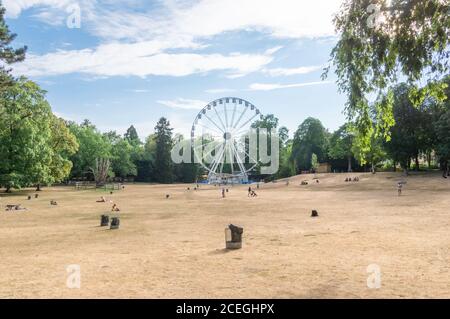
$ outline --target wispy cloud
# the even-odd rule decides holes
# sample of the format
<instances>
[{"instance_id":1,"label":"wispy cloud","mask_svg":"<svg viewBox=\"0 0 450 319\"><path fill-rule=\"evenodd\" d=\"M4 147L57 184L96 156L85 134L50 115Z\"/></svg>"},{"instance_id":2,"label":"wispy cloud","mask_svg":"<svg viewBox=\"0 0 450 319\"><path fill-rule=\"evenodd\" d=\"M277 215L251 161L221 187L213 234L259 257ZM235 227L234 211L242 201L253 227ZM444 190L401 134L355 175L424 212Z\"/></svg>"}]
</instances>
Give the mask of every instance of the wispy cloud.
<instances>
[{"instance_id":1,"label":"wispy cloud","mask_svg":"<svg viewBox=\"0 0 450 319\"><path fill-rule=\"evenodd\" d=\"M197 51L209 45L215 36L228 32L235 32L243 30L253 30L275 38L307 38L324 37L334 35L332 16L338 9L342 0L316 0L312 2L308 0L241 0L157 1L155 5L141 11L131 9L141 2L133 0L104 1L94 0L78 0L82 11L82 23L84 30L99 38L101 45L81 50L60 50L43 55L30 55L23 65L18 67L20 72L29 76L58 75L78 72L95 76L143 76L156 75L183 76L217 70L224 71L228 78L234 79L262 69L271 62L275 53L283 47L277 46L262 53L246 54L228 54L216 53L202 54ZM70 0L2 0L10 17L18 17L22 11L33 7L41 10L34 16L43 22L51 24L61 24L68 16L67 7L74 2ZM272 74L290 73L288 70L274 70ZM172 49L184 50L189 52L175 54ZM290 71L299 73L305 70Z\"/></svg>"},{"instance_id":2,"label":"wispy cloud","mask_svg":"<svg viewBox=\"0 0 450 319\"><path fill-rule=\"evenodd\" d=\"M259 54L240 54L224 55L220 54L170 53L160 53L156 54L152 43L125 44L113 43L99 46L95 49L71 50L72 51L62 50L41 56L29 55L26 61L16 66L14 71L18 74L25 74L29 76L51 76L78 73L86 74L96 77L127 76L133 76L144 77L152 75L173 76L185 76L218 70L238 73L243 75L258 71L268 64L274 59L270 56Z\"/></svg>"},{"instance_id":3,"label":"wispy cloud","mask_svg":"<svg viewBox=\"0 0 450 319\"><path fill-rule=\"evenodd\" d=\"M233 92L237 91L235 89L223 88L218 88L216 89L209 89L204 91L207 93L211 94L215 94L226 93Z\"/></svg>"},{"instance_id":4,"label":"wispy cloud","mask_svg":"<svg viewBox=\"0 0 450 319\"><path fill-rule=\"evenodd\" d=\"M197 100L179 98L175 100L160 100L156 102L160 104L171 108L180 109L192 109L196 110L201 109L206 105L209 103L208 102Z\"/></svg>"},{"instance_id":5,"label":"wispy cloud","mask_svg":"<svg viewBox=\"0 0 450 319\"><path fill-rule=\"evenodd\" d=\"M260 83L256 83L252 84L249 86L249 90L254 91L268 91L280 89L296 88L303 87L320 85L324 85L332 83L331 81L322 81L318 82L310 82L302 83L284 84L264 83L266 84Z\"/></svg>"},{"instance_id":6,"label":"wispy cloud","mask_svg":"<svg viewBox=\"0 0 450 319\"><path fill-rule=\"evenodd\" d=\"M308 74L316 71L321 70L325 67L323 66L304 66L306 67L290 68L281 68L263 69L262 72L274 77L279 76L284 76L299 75Z\"/></svg>"}]
</instances>

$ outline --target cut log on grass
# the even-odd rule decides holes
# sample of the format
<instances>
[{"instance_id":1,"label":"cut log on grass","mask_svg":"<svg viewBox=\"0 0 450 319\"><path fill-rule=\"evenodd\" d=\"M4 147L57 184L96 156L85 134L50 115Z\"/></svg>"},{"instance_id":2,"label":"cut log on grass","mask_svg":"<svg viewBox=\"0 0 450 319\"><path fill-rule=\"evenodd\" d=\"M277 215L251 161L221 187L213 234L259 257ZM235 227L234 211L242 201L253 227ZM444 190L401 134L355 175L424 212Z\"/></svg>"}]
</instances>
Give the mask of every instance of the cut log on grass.
<instances>
[{"instance_id":1,"label":"cut log on grass","mask_svg":"<svg viewBox=\"0 0 450 319\"><path fill-rule=\"evenodd\" d=\"M113 217L111 221L110 229L119 229L120 223L120 218L116 217Z\"/></svg>"},{"instance_id":2,"label":"cut log on grass","mask_svg":"<svg viewBox=\"0 0 450 319\"><path fill-rule=\"evenodd\" d=\"M99 226L104 227L105 227L109 225L109 216L105 215L102 215L101 218L101 225Z\"/></svg>"},{"instance_id":3,"label":"cut log on grass","mask_svg":"<svg viewBox=\"0 0 450 319\"><path fill-rule=\"evenodd\" d=\"M242 242L243 228L236 226L231 224L225 231L226 235L226 248L229 249L241 249L242 247Z\"/></svg>"}]
</instances>

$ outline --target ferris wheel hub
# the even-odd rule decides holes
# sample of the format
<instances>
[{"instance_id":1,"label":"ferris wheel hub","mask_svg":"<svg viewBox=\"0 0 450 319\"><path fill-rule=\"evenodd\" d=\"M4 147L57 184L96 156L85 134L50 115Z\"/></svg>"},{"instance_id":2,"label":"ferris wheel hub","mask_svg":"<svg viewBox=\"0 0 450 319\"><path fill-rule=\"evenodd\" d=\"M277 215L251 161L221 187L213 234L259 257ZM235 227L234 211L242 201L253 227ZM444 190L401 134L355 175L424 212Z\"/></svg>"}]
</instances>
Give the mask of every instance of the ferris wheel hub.
<instances>
[{"instance_id":1,"label":"ferris wheel hub","mask_svg":"<svg viewBox=\"0 0 450 319\"><path fill-rule=\"evenodd\" d=\"M227 141L232 139L232 134L230 132L226 132L225 134L224 132L224 139Z\"/></svg>"}]
</instances>

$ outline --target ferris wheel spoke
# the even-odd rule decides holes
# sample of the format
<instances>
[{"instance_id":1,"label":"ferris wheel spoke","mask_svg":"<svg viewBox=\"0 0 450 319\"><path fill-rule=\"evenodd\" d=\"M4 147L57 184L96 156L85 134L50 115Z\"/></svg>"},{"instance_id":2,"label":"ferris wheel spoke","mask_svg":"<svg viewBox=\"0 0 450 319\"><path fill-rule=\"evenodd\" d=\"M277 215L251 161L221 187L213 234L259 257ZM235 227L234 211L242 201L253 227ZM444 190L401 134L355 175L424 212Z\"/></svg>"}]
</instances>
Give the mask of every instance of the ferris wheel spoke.
<instances>
[{"instance_id":1,"label":"ferris wheel spoke","mask_svg":"<svg viewBox=\"0 0 450 319\"><path fill-rule=\"evenodd\" d=\"M222 126L222 132L225 133L226 129L226 128L225 124L224 124L222 119L217 110L216 107L213 107L214 110Z\"/></svg>"},{"instance_id":2,"label":"ferris wheel spoke","mask_svg":"<svg viewBox=\"0 0 450 319\"><path fill-rule=\"evenodd\" d=\"M254 164L256 164L259 162L256 160L251 156L250 155L246 150L244 150L245 156L246 154L249 158L249 160L253 160L254 162Z\"/></svg>"},{"instance_id":3,"label":"ferris wheel spoke","mask_svg":"<svg viewBox=\"0 0 450 319\"><path fill-rule=\"evenodd\" d=\"M222 143L222 145L219 152L218 153L219 155L214 157L214 159L212 163L211 164L210 171L215 173L216 170L223 156L225 149L224 145Z\"/></svg>"},{"instance_id":4,"label":"ferris wheel spoke","mask_svg":"<svg viewBox=\"0 0 450 319\"><path fill-rule=\"evenodd\" d=\"M240 122L247 111L248 109L248 107L244 107L244 111L241 114L237 122L234 124L233 129L235 129Z\"/></svg>"},{"instance_id":5,"label":"ferris wheel spoke","mask_svg":"<svg viewBox=\"0 0 450 319\"><path fill-rule=\"evenodd\" d=\"M215 126L223 133L224 133L224 130L217 125L208 115L204 114L207 119Z\"/></svg>"},{"instance_id":6,"label":"ferris wheel spoke","mask_svg":"<svg viewBox=\"0 0 450 319\"><path fill-rule=\"evenodd\" d=\"M216 132L216 133L220 135L217 136L221 136L224 134L220 132L215 129L211 128L210 127L203 124L196 124L206 129Z\"/></svg>"},{"instance_id":7,"label":"ferris wheel spoke","mask_svg":"<svg viewBox=\"0 0 450 319\"><path fill-rule=\"evenodd\" d=\"M233 113L231 122L230 126L233 127L235 116L237 108L237 102L235 102L234 105Z\"/></svg>"},{"instance_id":8,"label":"ferris wheel spoke","mask_svg":"<svg viewBox=\"0 0 450 319\"><path fill-rule=\"evenodd\" d=\"M255 114L243 124L237 129L238 131L248 124L249 123L256 117L259 115L257 114Z\"/></svg>"},{"instance_id":9,"label":"ferris wheel spoke","mask_svg":"<svg viewBox=\"0 0 450 319\"><path fill-rule=\"evenodd\" d=\"M232 133L235 135L241 135L241 134L250 132L250 129L242 129L242 130L234 132Z\"/></svg>"},{"instance_id":10,"label":"ferris wheel spoke","mask_svg":"<svg viewBox=\"0 0 450 319\"><path fill-rule=\"evenodd\" d=\"M229 126L228 119L227 104L227 103L222 104L224 105L224 110L226 125L227 129Z\"/></svg>"},{"instance_id":11,"label":"ferris wheel spoke","mask_svg":"<svg viewBox=\"0 0 450 319\"><path fill-rule=\"evenodd\" d=\"M239 152L236 147L232 144L232 146L236 155L237 159L237 163L243 175L244 174L246 173L246 170L241 158Z\"/></svg>"}]
</instances>

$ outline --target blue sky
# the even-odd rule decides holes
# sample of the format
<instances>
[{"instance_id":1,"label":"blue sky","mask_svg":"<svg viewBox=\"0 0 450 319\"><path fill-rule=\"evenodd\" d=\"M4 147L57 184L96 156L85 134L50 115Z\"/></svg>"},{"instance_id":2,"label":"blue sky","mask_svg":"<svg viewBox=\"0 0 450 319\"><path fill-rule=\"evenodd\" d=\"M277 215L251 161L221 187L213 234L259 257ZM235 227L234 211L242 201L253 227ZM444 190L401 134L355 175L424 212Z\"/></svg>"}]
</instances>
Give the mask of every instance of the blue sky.
<instances>
[{"instance_id":1,"label":"blue sky","mask_svg":"<svg viewBox=\"0 0 450 319\"><path fill-rule=\"evenodd\" d=\"M19 35L15 43L29 46L27 61L14 66L14 73L27 75L48 91L48 99L55 113L67 119L78 121L88 118L102 131L115 130L122 134L131 124L135 125L142 138L151 133L159 117L164 116L170 120L175 131L186 135L199 109L214 99L227 96L236 96L252 102L265 114L274 113L280 120L280 124L290 128L291 136L300 123L309 116L318 117L328 129L334 130L346 121L343 112L345 97L339 94L332 73L327 81L321 81L322 68L328 64L330 52L337 40L332 24L332 15L339 9L340 0L163 0L146 1L142 0L2 0L7 10L7 22L12 30ZM75 25L79 16L80 28Z\"/></svg>"}]
</instances>

